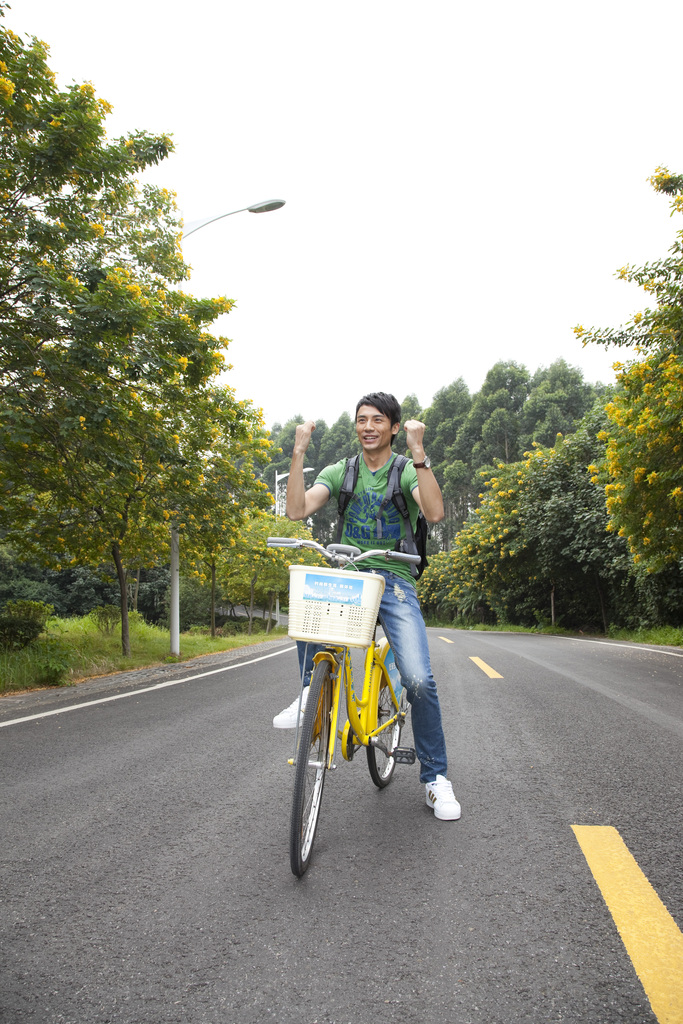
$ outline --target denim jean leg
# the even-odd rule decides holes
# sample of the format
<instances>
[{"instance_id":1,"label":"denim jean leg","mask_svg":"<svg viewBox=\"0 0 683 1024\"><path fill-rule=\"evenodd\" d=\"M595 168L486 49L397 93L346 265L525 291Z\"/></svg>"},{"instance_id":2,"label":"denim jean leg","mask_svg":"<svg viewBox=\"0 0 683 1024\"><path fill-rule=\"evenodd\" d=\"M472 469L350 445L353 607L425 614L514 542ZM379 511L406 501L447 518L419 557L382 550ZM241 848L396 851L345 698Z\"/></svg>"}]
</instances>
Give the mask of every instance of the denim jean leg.
<instances>
[{"instance_id":1,"label":"denim jean leg","mask_svg":"<svg viewBox=\"0 0 683 1024\"><path fill-rule=\"evenodd\" d=\"M299 664L300 677L302 681L302 689L310 685L313 668L313 658L316 653L323 649L322 645L300 641L296 641Z\"/></svg>"},{"instance_id":2,"label":"denim jean leg","mask_svg":"<svg viewBox=\"0 0 683 1024\"><path fill-rule=\"evenodd\" d=\"M447 776L447 760L445 739L443 731L440 705L435 681L432 674L426 630L415 588L408 582L390 572L382 571L386 584L380 607L379 618L394 653L396 664L411 705L412 726L416 752L421 765L420 781L426 783L434 780L437 775Z\"/></svg>"}]
</instances>

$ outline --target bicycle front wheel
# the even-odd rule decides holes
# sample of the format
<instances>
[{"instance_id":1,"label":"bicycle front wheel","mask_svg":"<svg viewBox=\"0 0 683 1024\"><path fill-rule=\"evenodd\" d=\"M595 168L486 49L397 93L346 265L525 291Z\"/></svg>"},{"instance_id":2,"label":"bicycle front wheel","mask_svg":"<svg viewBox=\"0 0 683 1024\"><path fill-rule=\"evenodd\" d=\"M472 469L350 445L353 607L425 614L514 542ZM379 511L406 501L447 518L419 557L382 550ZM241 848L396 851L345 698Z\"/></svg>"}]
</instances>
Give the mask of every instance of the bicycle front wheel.
<instances>
[{"instance_id":1,"label":"bicycle front wheel","mask_svg":"<svg viewBox=\"0 0 683 1024\"><path fill-rule=\"evenodd\" d=\"M290 826L290 862L292 871L298 878L304 874L309 865L321 807L330 734L333 685L333 671L329 661L324 660L315 666L310 685L310 689L301 729L296 760L296 772Z\"/></svg>"},{"instance_id":2,"label":"bicycle front wheel","mask_svg":"<svg viewBox=\"0 0 683 1024\"><path fill-rule=\"evenodd\" d=\"M395 761L393 757L388 757L379 747L367 746L367 753L368 768L373 782L379 789L387 786L391 780L395 767ZM380 687L378 698L377 724L379 728L396 714L389 687L385 684ZM399 745L403 720L400 716L391 729L387 728L379 734L379 740L387 749L392 750ZM402 712L405 708L405 689L400 696L399 702Z\"/></svg>"}]
</instances>

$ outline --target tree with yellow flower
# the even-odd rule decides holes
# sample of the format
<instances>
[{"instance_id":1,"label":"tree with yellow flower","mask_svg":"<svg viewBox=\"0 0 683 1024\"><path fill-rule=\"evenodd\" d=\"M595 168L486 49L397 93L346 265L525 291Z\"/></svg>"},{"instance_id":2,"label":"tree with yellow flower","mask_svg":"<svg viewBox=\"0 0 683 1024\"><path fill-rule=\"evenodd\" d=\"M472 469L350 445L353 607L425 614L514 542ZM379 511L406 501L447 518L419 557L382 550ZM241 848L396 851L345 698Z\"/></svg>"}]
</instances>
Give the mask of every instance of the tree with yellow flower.
<instances>
[{"instance_id":1,"label":"tree with yellow flower","mask_svg":"<svg viewBox=\"0 0 683 1024\"><path fill-rule=\"evenodd\" d=\"M583 342L632 348L643 358L617 365L619 389L607 408L610 424L606 433L607 453L602 468L611 528L627 541L636 563L651 571L683 564L683 229L679 229L668 256L640 267L625 266L618 273L619 278L639 284L654 301L652 307L635 314L629 323L617 329L574 329ZM650 179L655 190L671 198L672 215L683 212L683 175L674 175L661 166Z\"/></svg>"},{"instance_id":2,"label":"tree with yellow flower","mask_svg":"<svg viewBox=\"0 0 683 1024\"><path fill-rule=\"evenodd\" d=\"M0 499L0 526L15 546L53 565L115 562L121 595L123 653L129 653L126 566L167 558L170 520L198 512L191 495L202 492L206 453L261 446L263 433L258 414L229 390L217 387L228 340L214 337L207 328L233 305L227 298L197 299L176 287L189 275L180 248L181 230L171 192L139 182L136 176L172 152L171 138L140 133L109 141L104 126L109 107L88 83L59 90L47 62L48 48L36 39L24 40L4 26L0 30Z\"/></svg>"}]
</instances>

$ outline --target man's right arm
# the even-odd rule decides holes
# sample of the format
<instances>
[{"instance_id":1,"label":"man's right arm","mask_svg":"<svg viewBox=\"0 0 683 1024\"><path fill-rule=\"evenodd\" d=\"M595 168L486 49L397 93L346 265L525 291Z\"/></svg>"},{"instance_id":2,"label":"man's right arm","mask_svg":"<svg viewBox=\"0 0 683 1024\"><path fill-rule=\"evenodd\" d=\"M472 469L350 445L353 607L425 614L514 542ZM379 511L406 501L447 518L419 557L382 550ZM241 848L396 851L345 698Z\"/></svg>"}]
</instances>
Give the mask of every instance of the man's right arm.
<instances>
[{"instance_id":1,"label":"man's right arm","mask_svg":"<svg viewBox=\"0 0 683 1024\"><path fill-rule=\"evenodd\" d=\"M305 520L321 508L329 500L330 492L324 484L314 484L309 490L305 489L303 468L305 454L309 445L312 432L315 428L315 424L312 420L305 423L297 425L293 455L287 485L286 514L290 520Z\"/></svg>"}]
</instances>

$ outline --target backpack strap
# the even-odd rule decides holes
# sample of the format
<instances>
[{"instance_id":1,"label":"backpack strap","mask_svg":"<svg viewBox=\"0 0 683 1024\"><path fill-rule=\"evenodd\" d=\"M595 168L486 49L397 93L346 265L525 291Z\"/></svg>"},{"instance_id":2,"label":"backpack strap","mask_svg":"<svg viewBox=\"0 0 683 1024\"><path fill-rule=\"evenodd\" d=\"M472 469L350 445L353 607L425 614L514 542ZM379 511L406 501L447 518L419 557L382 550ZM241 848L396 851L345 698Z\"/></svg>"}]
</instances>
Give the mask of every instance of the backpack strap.
<instances>
[{"instance_id":1,"label":"backpack strap","mask_svg":"<svg viewBox=\"0 0 683 1024\"><path fill-rule=\"evenodd\" d=\"M406 539L410 541L414 539L407 502L403 494L400 481L403 470L409 461L405 456L397 454L391 467L388 478L385 496L378 510L376 519L377 527L377 538L381 539L383 535L381 518L384 510L390 502L393 502L404 521L406 532Z\"/></svg>"},{"instance_id":2,"label":"backpack strap","mask_svg":"<svg viewBox=\"0 0 683 1024\"><path fill-rule=\"evenodd\" d=\"M356 455L346 460L346 466L344 478L338 499L338 513L339 517L338 522L336 543L340 543L344 527L344 514L354 492L357 483L359 470L359 455Z\"/></svg>"},{"instance_id":3,"label":"backpack strap","mask_svg":"<svg viewBox=\"0 0 683 1024\"><path fill-rule=\"evenodd\" d=\"M405 535L403 540L397 543L396 549L411 554L421 554L412 525L406 499L401 487L401 478L403 470L410 460L402 455L397 455L390 470L386 493L377 515L377 536L382 537L381 515L383 510L391 500L404 521ZM411 565L410 569L412 577L418 577L423 567ZM418 512L418 529L422 518L422 512Z\"/></svg>"}]
</instances>

